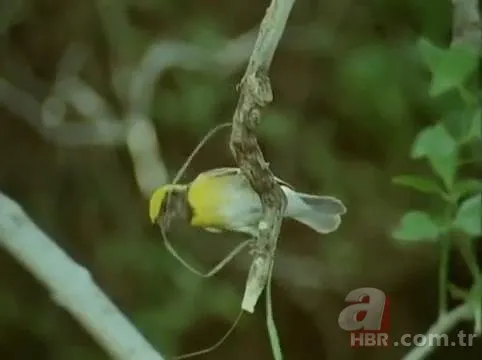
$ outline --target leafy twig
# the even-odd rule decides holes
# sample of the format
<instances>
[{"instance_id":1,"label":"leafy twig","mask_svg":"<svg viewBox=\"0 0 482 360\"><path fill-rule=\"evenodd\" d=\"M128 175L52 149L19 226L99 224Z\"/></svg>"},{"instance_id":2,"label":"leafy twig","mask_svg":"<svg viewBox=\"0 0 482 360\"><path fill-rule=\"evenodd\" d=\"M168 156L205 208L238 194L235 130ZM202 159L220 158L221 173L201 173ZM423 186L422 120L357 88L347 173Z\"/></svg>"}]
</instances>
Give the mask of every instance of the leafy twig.
<instances>
[{"instance_id":1,"label":"leafy twig","mask_svg":"<svg viewBox=\"0 0 482 360\"><path fill-rule=\"evenodd\" d=\"M467 248L465 244L459 244L459 249L474 277L474 285L470 293L466 293L454 286L448 285L447 273L448 265L448 255L450 251L450 246L451 240L444 237L442 240L442 249L440 266L439 271L439 309L440 311L438 320L428 329L427 333L431 336L435 334L445 334L454 327L461 321L467 319L475 319L475 333L480 332L482 326L480 304L480 299L477 298L480 291L481 278L477 263L471 248ZM452 0L453 8L452 41L452 45L464 44L468 47L480 52L482 48L482 33L480 16L478 10L478 0ZM404 360L413 360L424 359L433 349L433 344L427 342L425 346L413 348L404 358ZM446 295L448 286L450 291L458 297L462 297L464 302L453 310L446 312L447 306ZM448 220L450 224L453 215L452 207L456 204L452 204L448 211L450 215ZM477 297L475 302L473 296Z\"/></svg>"}]
</instances>

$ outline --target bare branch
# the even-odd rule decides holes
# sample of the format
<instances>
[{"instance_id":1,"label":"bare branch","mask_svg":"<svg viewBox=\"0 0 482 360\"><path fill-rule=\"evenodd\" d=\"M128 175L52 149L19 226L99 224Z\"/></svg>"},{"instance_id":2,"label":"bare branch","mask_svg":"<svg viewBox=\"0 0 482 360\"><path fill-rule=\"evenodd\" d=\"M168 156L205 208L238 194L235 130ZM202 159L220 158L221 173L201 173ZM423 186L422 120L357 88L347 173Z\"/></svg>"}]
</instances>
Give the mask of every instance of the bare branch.
<instances>
[{"instance_id":1,"label":"bare branch","mask_svg":"<svg viewBox=\"0 0 482 360\"><path fill-rule=\"evenodd\" d=\"M157 138L155 129L151 120L145 116L132 114L131 118L127 119L128 131L126 144L133 164L136 181L140 191L145 198L149 197L156 188L163 184L167 183L169 179L167 169L160 155L160 147Z\"/></svg>"},{"instance_id":2,"label":"bare branch","mask_svg":"<svg viewBox=\"0 0 482 360\"><path fill-rule=\"evenodd\" d=\"M147 113L152 102L156 83L157 83L162 73L171 68L176 67L188 70L203 71L221 71L228 74L234 71L243 63L248 59L250 49L254 41L254 31L249 32L229 41L221 48L215 52L196 45L179 41L160 41L155 43L150 46L134 71L132 77L132 81L129 90L130 109L135 112L142 112Z\"/></svg>"},{"instance_id":3,"label":"bare branch","mask_svg":"<svg viewBox=\"0 0 482 360\"><path fill-rule=\"evenodd\" d=\"M53 93L42 103L35 99L49 91L49 87L33 75L28 67L21 64L20 60L6 63L8 68L3 70L16 78L15 87L6 80L0 79L0 100L10 111L26 121L47 140L61 146L83 146L88 145L121 146L125 144L127 129L124 122L118 120L97 93L80 79L78 75L89 51L78 44L72 44L65 53L59 64ZM171 68L176 67L188 70L217 72L227 76L237 70L249 57L249 53L256 39L256 31L251 30L229 41L216 52L186 42L165 40L153 43L132 72L125 69L125 84L129 89L120 91L122 93L128 92L128 107L131 112L147 116L154 95L155 87L162 73ZM294 26L285 44L290 48L311 47L308 40L310 31ZM69 123L65 118L68 102L89 121L81 123ZM22 84L21 88L26 88L29 92L18 89L18 82Z\"/></svg>"},{"instance_id":4,"label":"bare branch","mask_svg":"<svg viewBox=\"0 0 482 360\"><path fill-rule=\"evenodd\" d=\"M11 199L0 193L0 245L37 278L50 292L53 301L68 311L72 316L78 320L93 337L114 359L123 360L163 360L162 356L158 354L107 297L94 282L89 272L83 267L77 264L31 221L22 209Z\"/></svg>"},{"instance_id":5,"label":"bare branch","mask_svg":"<svg viewBox=\"0 0 482 360\"><path fill-rule=\"evenodd\" d=\"M295 0L272 0L270 5L261 24L257 39L245 73L240 84L240 97L233 118L233 126L230 142L230 146L234 157L238 165L249 180L254 190L259 194L263 207L263 215L260 223L253 261L248 276L242 307L246 311L253 312L257 301L267 283L273 262L273 258L284 212L286 205L286 199L275 179L265 160L257 142L255 131L260 119L260 109L272 101L272 93L268 75L268 71L275 51L280 40L293 5Z\"/></svg>"}]
</instances>

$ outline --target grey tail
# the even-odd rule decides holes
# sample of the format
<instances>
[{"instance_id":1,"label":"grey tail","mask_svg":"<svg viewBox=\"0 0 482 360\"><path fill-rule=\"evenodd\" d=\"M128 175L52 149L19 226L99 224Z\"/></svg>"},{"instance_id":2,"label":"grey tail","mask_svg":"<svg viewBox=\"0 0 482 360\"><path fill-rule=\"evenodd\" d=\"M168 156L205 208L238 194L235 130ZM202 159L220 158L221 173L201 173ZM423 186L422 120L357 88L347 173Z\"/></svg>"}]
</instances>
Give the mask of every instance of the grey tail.
<instances>
[{"instance_id":1,"label":"grey tail","mask_svg":"<svg viewBox=\"0 0 482 360\"><path fill-rule=\"evenodd\" d=\"M345 214L347 210L344 204L339 199L328 196L321 196L299 193L297 193L298 197L304 204L303 209L294 213L291 217L318 232L318 233L325 234L335 231L339 226L341 222L341 215Z\"/></svg>"}]
</instances>

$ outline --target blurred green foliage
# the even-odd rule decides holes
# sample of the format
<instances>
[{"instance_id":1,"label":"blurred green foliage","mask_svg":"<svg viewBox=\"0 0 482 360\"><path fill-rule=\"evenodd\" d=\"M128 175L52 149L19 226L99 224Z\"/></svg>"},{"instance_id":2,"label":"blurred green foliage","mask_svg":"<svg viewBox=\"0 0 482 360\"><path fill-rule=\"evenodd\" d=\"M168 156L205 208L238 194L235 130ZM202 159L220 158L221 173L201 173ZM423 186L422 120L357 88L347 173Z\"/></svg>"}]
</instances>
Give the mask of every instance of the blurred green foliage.
<instances>
[{"instance_id":1,"label":"blurred green foliage","mask_svg":"<svg viewBox=\"0 0 482 360\"><path fill-rule=\"evenodd\" d=\"M258 140L275 173L302 191L335 195L345 202L349 210L339 231L320 240L311 230L287 221L283 226L272 292L273 309L285 359L399 359L408 348L353 350L337 321L346 293L356 287L371 286L384 290L392 298L392 333L423 333L436 317L438 249L448 230L471 240L473 255L480 258L480 221L481 121L480 92L474 79L480 58L463 48L450 46L451 1L362 1L297 1L271 70L274 101L263 113ZM247 271L248 255L214 279L200 280L187 271L164 249L158 232L148 222L146 202L137 189L130 158L123 146L63 147L47 142L28 121L1 104L0 109L0 189L20 202L36 223L76 260L87 267L107 294L162 353L171 355L197 350L218 341L238 312ZM0 77L42 101L49 95L57 75L57 67L67 47L75 42L86 46L89 55L79 75L123 117L127 81L122 69L132 69L152 43L163 40L193 44L213 55L225 42L256 28L265 11L265 2L143 0L139 1L13 0L0 3ZM155 124L163 159L173 175L203 135L213 126L230 120L237 100L236 88L246 63L217 68L189 55L183 65L168 67L157 81L149 115ZM106 355L64 311L56 307L45 292L9 255L0 251L0 359L106 359ZM253 316L247 316L222 347L205 356L209 359L267 359L271 356L263 306ZM186 259L197 268L206 268L218 261L239 238L179 228L170 238ZM233 165L227 144L228 132L214 137L189 168L185 181L208 168ZM470 289L470 274L455 252L455 260L447 264L450 281ZM472 349L446 348L438 350L433 358L480 358L481 348L479 341ZM90 123L74 110L68 109L66 122Z\"/></svg>"},{"instance_id":2,"label":"blurred green foliage","mask_svg":"<svg viewBox=\"0 0 482 360\"><path fill-rule=\"evenodd\" d=\"M423 178L416 176L401 176L394 178L394 182L403 185L408 186L420 191L440 195L446 202L449 216L444 218L444 223L437 225L432 221L427 213L416 211L407 213L402 220L402 226L394 232L397 238L410 240L427 238L434 239L453 228L463 231L471 236L482 236L482 204L481 200L482 180L457 178L463 163L460 157L462 147L473 142L481 150L480 141L482 137L480 131L481 116L481 104L472 100L481 96L479 87L471 90L466 87L467 79L473 76L480 56L475 50L465 44L456 44L447 49L438 48L426 39L421 39L418 43L420 51L426 63L432 74L432 78L429 92L434 97L439 96L446 92L455 91L460 94L465 106L460 119L459 131L455 137L448 131L442 121L421 130L417 136L412 146L411 157L415 159L427 159L434 172L442 181L444 188L437 184L437 179ZM469 158L463 159L470 162L477 160L477 156L474 152ZM462 196L466 199L455 209ZM475 113L475 116L465 116L469 113Z\"/></svg>"},{"instance_id":3,"label":"blurred green foliage","mask_svg":"<svg viewBox=\"0 0 482 360\"><path fill-rule=\"evenodd\" d=\"M473 309L474 334L482 333L482 271L477 256L477 245L472 244L482 236L482 180L470 179L461 177L461 171L465 161L478 161L476 153L469 153L469 157L461 160L462 147L474 142L478 151L482 150L481 141L480 124L482 120L480 116L466 116L472 112L481 115L482 104L473 100L481 97L480 87L467 86L467 80L474 77L480 54L468 44L453 44L447 49L437 47L425 39L421 39L418 44L425 62L432 74L429 92L434 98L450 91L459 93L464 106L459 119L458 133L454 136L448 131L442 121L425 128L419 132L412 147L411 156L415 159L426 159L430 164L435 175L442 180L443 188L437 183L437 178L422 178L414 176L403 176L394 179L396 183L410 187L416 190L440 196L446 205L440 207L444 214L435 218L425 211L409 211L404 215L399 226L394 232L394 237L400 240L438 240L441 249L439 271L439 313L442 317L449 309L447 302L448 291L451 287L449 265L452 245L458 249L473 277L473 282L464 293L463 300L470 304ZM454 239L457 232L465 234L464 239Z\"/></svg>"}]
</instances>

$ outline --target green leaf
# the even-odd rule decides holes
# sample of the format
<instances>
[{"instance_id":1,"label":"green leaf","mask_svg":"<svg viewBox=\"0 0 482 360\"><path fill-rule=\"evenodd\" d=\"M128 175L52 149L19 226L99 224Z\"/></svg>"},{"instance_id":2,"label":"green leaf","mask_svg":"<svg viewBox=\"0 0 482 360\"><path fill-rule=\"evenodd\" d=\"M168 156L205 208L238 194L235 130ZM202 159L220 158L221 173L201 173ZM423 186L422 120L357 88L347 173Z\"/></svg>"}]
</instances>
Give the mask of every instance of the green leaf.
<instances>
[{"instance_id":1,"label":"green leaf","mask_svg":"<svg viewBox=\"0 0 482 360\"><path fill-rule=\"evenodd\" d=\"M427 127L418 134L412 147L412 158L418 158L427 157L429 158L433 156L437 157L441 156L445 156L454 152L457 147L457 143L441 123L436 125Z\"/></svg>"},{"instance_id":2,"label":"green leaf","mask_svg":"<svg viewBox=\"0 0 482 360\"><path fill-rule=\"evenodd\" d=\"M267 320L267 324L269 337L272 350L275 360L282 360L283 356L281 348L280 341L276 326L274 320L273 315L271 293L271 289L272 269L273 265L271 265L270 272L268 276L268 281L266 287L266 298Z\"/></svg>"},{"instance_id":3,"label":"green leaf","mask_svg":"<svg viewBox=\"0 0 482 360\"><path fill-rule=\"evenodd\" d=\"M409 187L425 193L430 193L443 194L443 190L434 180L427 178L415 175L400 175L402 176L397 176L392 179L392 182L395 184Z\"/></svg>"},{"instance_id":4,"label":"green leaf","mask_svg":"<svg viewBox=\"0 0 482 360\"><path fill-rule=\"evenodd\" d=\"M482 180L476 179L465 179L459 181L455 184L454 185L453 190L458 199L459 198L467 194L474 193L482 192Z\"/></svg>"},{"instance_id":5,"label":"green leaf","mask_svg":"<svg viewBox=\"0 0 482 360\"><path fill-rule=\"evenodd\" d=\"M468 46L463 44L456 44L447 49L438 61L436 62L435 67L432 71L433 76L429 92L431 96L438 96L453 88L460 87L471 74L476 70L478 61L478 53Z\"/></svg>"},{"instance_id":6,"label":"green leaf","mask_svg":"<svg viewBox=\"0 0 482 360\"><path fill-rule=\"evenodd\" d=\"M442 124L436 124L438 125L428 127L421 131L417 136L413 145L411 154L412 158L420 158L427 157L436 174L441 177L447 187L450 188L453 182L457 165L457 144L455 140L448 132Z\"/></svg>"},{"instance_id":7,"label":"green leaf","mask_svg":"<svg viewBox=\"0 0 482 360\"><path fill-rule=\"evenodd\" d=\"M441 232L441 229L435 224L427 213L419 211L411 211L406 213L401 220L400 225L394 230L393 235L396 239L400 240L409 241L432 240L437 238Z\"/></svg>"},{"instance_id":8,"label":"green leaf","mask_svg":"<svg viewBox=\"0 0 482 360\"><path fill-rule=\"evenodd\" d=\"M456 153L453 153L446 156L434 157L428 159L433 170L443 181L445 186L449 189L452 187L456 172L458 158Z\"/></svg>"},{"instance_id":9,"label":"green leaf","mask_svg":"<svg viewBox=\"0 0 482 360\"><path fill-rule=\"evenodd\" d=\"M436 69L442 58L444 54L444 49L438 47L434 45L428 40L424 38L420 38L417 44L418 49L424 61L431 72L435 72Z\"/></svg>"},{"instance_id":10,"label":"green leaf","mask_svg":"<svg viewBox=\"0 0 482 360\"><path fill-rule=\"evenodd\" d=\"M456 107L445 112L443 119L443 125L447 131L459 145L458 147L472 141L476 137L482 135L477 134L480 117L482 116L481 109L471 106L462 105L462 108Z\"/></svg>"},{"instance_id":11,"label":"green leaf","mask_svg":"<svg viewBox=\"0 0 482 360\"><path fill-rule=\"evenodd\" d=\"M454 228L461 230L468 234L472 236L477 236L482 235L482 194L480 193L475 195L474 195L463 202L459 208L455 219L453 224Z\"/></svg>"}]
</instances>

